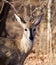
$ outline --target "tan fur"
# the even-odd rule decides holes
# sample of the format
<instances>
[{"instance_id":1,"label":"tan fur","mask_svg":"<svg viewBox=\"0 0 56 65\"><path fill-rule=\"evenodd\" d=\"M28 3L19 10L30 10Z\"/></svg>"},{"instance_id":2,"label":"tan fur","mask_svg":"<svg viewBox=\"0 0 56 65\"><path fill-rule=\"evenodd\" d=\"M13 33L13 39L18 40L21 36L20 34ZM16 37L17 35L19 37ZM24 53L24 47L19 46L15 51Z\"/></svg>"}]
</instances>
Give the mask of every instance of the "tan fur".
<instances>
[{"instance_id":1,"label":"tan fur","mask_svg":"<svg viewBox=\"0 0 56 65\"><path fill-rule=\"evenodd\" d=\"M32 23L32 22L26 22L27 27L29 30L30 26L34 25Z\"/></svg>"},{"instance_id":2,"label":"tan fur","mask_svg":"<svg viewBox=\"0 0 56 65\"><path fill-rule=\"evenodd\" d=\"M15 40L15 39L10 39L10 38L0 38L0 58L4 59L4 60L2 60L0 59L5 65L8 65L9 63L14 63L14 62L21 63L20 61L21 61L21 53L19 48L20 48L20 45L18 40ZM15 60L14 62L13 62L13 59ZM4 60L7 60L4 62ZM2 55L1 55L2 52ZM5 56L5 59L4 56ZM4 55L2 56L2 55ZM22 59L23 59L23 58ZM16 60L15 59L16 59ZM17 62L18 61L18 62ZM3 65L3 64L2 64ZM16 64L15 65L16 65Z\"/></svg>"},{"instance_id":3,"label":"tan fur","mask_svg":"<svg viewBox=\"0 0 56 65\"><path fill-rule=\"evenodd\" d=\"M11 58L15 60L16 59L17 61L16 57L19 59L19 63L20 61L24 62L24 61L27 56L27 55L31 49L33 45L34 38L35 34L35 30L36 26L35 26L30 22L23 23L20 17L19 17L15 14L14 14L18 22L21 26L23 30L22 38L20 40L18 36L14 39L8 38L0 38L0 52L1 52L7 56L7 58L8 56L10 60L10 58ZM8 63L9 60L5 63L7 63L7 64L4 65L8 65ZM15 54L16 56L13 55ZM36 22L38 22L37 20ZM41 17L40 16L40 18L41 18ZM15 57L15 58L14 59L14 57ZM23 60L22 61L22 59L23 59ZM14 63L14 62L13 61L13 63ZM13 64L12 63L12 65L13 65ZM16 65L16 64L15 63L15 65Z\"/></svg>"}]
</instances>

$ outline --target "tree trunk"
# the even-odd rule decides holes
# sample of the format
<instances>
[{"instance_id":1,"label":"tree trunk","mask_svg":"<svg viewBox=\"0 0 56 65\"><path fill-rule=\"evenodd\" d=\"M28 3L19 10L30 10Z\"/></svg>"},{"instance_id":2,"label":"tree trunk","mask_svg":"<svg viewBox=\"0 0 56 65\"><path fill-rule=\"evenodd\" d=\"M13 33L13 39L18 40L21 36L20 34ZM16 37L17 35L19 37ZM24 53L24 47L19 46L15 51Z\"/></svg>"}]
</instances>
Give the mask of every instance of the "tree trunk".
<instances>
[{"instance_id":1,"label":"tree trunk","mask_svg":"<svg viewBox=\"0 0 56 65\"><path fill-rule=\"evenodd\" d=\"M8 33L7 34L6 27L6 20L10 9L10 5L8 3L4 3L4 5L2 11L0 15L0 37L4 35L1 35L4 33L5 34L4 37L6 37ZM11 0L6 0L9 1Z\"/></svg>"}]
</instances>

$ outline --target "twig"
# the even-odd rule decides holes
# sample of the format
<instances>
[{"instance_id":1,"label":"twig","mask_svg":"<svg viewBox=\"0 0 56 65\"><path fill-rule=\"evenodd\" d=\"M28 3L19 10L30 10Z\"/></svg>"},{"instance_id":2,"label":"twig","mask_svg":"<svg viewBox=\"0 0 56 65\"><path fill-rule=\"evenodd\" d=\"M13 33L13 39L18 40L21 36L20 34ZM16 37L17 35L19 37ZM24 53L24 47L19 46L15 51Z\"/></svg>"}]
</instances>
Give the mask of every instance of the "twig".
<instances>
[{"instance_id":1,"label":"twig","mask_svg":"<svg viewBox=\"0 0 56 65\"><path fill-rule=\"evenodd\" d=\"M1 13L4 5L4 2L1 8L0 13Z\"/></svg>"},{"instance_id":2,"label":"twig","mask_svg":"<svg viewBox=\"0 0 56 65\"><path fill-rule=\"evenodd\" d=\"M42 11L44 9L48 2L48 0L44 2L43 3L40 8L39 6L37 9L37 7L32 11L32 15L35 11L39 10Z\"/></svg>"},{"instance_id":3,"label":"twig","mask_svg":"<svg viewBox=\"0 0 56 65\"><path fill-rule=\"evenodd\" d=\"M15 8L9 1L3 0L5 2L11 5L11 6L16 14L18 15L18 12Z\"/></svg>"},{"instance_id":4,"label":"twig","mask_svg":"<svg viewBox=\"0 0 56 65\"><path fill-rule=\"evenodd\" d=\"M47 27L48 25L47 31L47 35L48 33L47 38L47 54L49 50L49 64L52 65L53 65L53 59L52 46L52 40L51 27L51 8L52 0L49 0L48 3L48 15L47 19L48 17L48 22Z\"/></svg>"}]
</instances>

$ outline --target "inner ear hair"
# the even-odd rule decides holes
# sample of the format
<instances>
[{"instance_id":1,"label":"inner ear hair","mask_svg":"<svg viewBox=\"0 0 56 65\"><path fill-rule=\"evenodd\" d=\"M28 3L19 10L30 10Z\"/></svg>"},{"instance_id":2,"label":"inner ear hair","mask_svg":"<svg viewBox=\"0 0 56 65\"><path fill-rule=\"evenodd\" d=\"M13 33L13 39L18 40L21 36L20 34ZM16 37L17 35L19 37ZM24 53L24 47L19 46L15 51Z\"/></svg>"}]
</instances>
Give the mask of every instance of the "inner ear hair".
<instances>
[{"instance_id":1,"label":"inner ear hair","mask_svg":"<svg viewBox=\"0 0 56 65\"><path fill-rule=\"evenodd\" d=\"M42 14L38 16L38 20L34 23L36 27L39 23L40 24L41 21L44 14Z\"/></svg>"}]
</instances>

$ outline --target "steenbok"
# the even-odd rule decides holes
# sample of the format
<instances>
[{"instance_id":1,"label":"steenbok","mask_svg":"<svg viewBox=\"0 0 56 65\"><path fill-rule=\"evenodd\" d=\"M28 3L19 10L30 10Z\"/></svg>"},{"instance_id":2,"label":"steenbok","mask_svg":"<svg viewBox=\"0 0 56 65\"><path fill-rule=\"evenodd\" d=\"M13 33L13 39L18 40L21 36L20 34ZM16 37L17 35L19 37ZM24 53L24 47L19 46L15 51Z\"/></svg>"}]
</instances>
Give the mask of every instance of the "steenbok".
<instances>
[{"instance_id":1,"label":"steenbok","mask_svg":"<svg viewBox=\"0 0 56 65\"><path fill-rule=\"evenodd\" d=\"M6 38L0 38L0 62L1 60L0 65L22 65L24 62L24 61L31 50L32 48L35 35L36 31L36 27L41 21L43 14L39 16L37 20L35 20L37 21L33 23L31 22L24 22L26 21L22 18L18 16L16 15L18 14L14 14L15 17L18 23L20 24L23 29L23 33L22 38L18 41L19 40L15 41L14 39ZM4 61L4 64L3 63ZM18 63L20 64L17 64Z\"/></svg>"}]
</instances>

